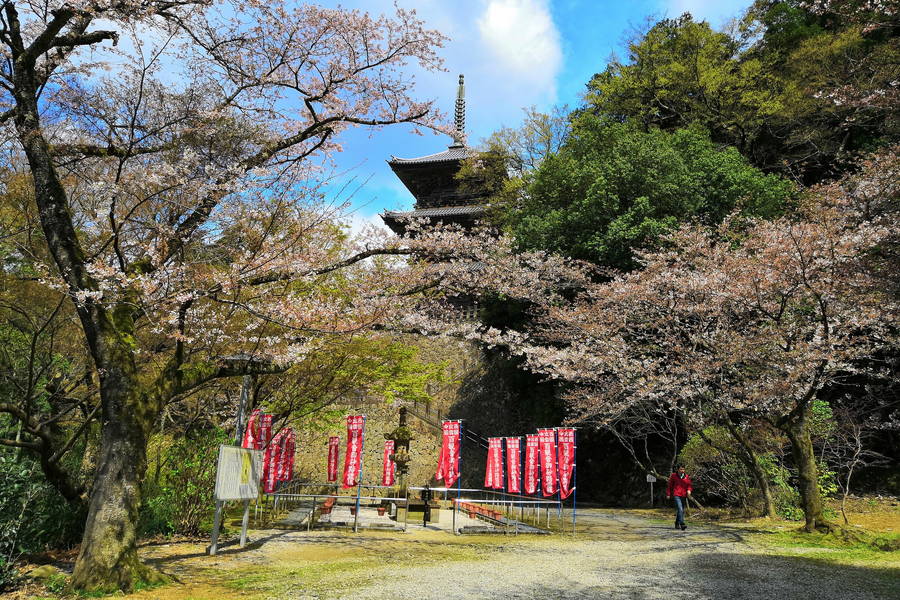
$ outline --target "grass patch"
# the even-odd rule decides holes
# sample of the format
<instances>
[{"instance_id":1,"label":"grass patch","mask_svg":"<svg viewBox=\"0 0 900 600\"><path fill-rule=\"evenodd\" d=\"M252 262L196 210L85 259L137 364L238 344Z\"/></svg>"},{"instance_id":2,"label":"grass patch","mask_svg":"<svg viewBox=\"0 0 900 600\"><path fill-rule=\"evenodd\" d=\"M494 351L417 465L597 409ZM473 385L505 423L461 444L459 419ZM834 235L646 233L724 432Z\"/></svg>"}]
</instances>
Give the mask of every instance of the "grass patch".
<instances>
[{"instance_id":1,"label":"grass patch","mask_svg":"<svg viewBox=\"0 0 900 600\"><path fill-rule=\"evenodd\" d=\"M863 564L867 565L880 564L900 568L900 534L892 533L872 533L861 531L838 530L830 533L808 533L798 529L768 530L753 536L755 541L768 549L773 553L791 555L801 554L807 558L839 564Z\"/></svg>"},{"instance_id":2,"label":"grass patch","mask_svg":"<svg viewBox=\"0 0 900 600\"><path fill-rule=\"evenodd\" d=\"M275 557L267 566L257 566L224 572L217 570L213 573L222 587L252 595L257 593L266 597L281 597L292 596L299 592L319 594L323 597L339 596L343 592L379 578L382 570L391 571L393 567L421 566L438 562L478 560L487 549L473 544L435 543L412 543L392 541L365 547L356 547L336 555L326 555L322 561L311 554L293 558L289 552Z\"/></svg>"}]
</instances>

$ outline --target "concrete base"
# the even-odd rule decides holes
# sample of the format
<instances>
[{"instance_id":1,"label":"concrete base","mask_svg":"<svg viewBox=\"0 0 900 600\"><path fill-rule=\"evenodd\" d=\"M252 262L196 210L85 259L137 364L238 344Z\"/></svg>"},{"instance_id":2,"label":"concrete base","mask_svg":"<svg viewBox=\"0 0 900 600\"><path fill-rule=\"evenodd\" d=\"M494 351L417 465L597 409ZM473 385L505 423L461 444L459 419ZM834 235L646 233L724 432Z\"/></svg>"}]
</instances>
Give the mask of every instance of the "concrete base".
<instances>
[{"instance_id":1,"label":"concrete base","mask_svg":"<svg viewBox=\"0 0 900 600\"><path fill-rule=\"evenodd\" d=\"M424 502L414 502L410 501L407 508L401 505L397 507L397 514L396 519L398 523L402 523L406 521L406 512L409 511L408 519L409 523L422 523L425 506ZM441 523L450 516L449 511L443 510L438 502L434 501L430 503L431 511L431 517L428 522L437 524Z\"/></svg>"}]
</instances>

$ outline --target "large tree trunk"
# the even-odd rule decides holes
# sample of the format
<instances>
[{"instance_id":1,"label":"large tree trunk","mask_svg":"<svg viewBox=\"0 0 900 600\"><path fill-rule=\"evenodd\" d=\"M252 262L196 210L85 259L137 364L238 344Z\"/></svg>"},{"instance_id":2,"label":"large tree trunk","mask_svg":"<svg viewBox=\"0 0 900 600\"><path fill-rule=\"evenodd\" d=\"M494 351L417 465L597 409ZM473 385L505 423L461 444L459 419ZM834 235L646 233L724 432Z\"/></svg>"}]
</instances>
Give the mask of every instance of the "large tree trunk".
<instances>
[{"instance_id":1,"label":"large tree trunk","mask_svg":"<svg viewBox=\"0 0 900 600\"><path fill-rule=\"evenodd\" d=\"M72 587L79 590L130 591L137 582L158 582L164 579L159 573L139 561L136 548L138 515L141 502L141 485L145 474L147 438L155 413L154 401L150 395L144 393L127 364L111 366L101 384L101 399L103 411L102 443L83 540L71 582Z\"/></svg>"},{"instance_id":2,"label":"large tree trunk","mask_svg":"<svg viewBox=\"0 0 900 600\"><path fill-rule=\"evenodd\" d=\"M744 463L753 476L761 495L763 503L763 516L770 518L776 518L776 508L774 498L768 478L760 465L755 452L752 446L743 434L738 428L730 419L726 418L726 424L731 435L738 443L742 450L738 455L739 459Z\"/></svg>"},{"instance_id":3,"label":"large tree trunk","mask_svg":"<svg viewBox=\"0 0 900 600\"><path fill-rule=\"evenodd\" d=\"M138 561L136 549L136 529L141 497L141 483L145 472L147 435L158 411L158 396L143 393L134 360L134 328L133 313L139 303L126 295L112 307L88 296L76 302L76 308L99 376L102 417L101 446L81 549L71 583L74 589L111 591L132 589L137 581L158 581L162 576ZM98 282L89 274L87 254L81 246L68 204L68 197L60 181L41 127L37 99L38 81L34 54L16 38L18 57L15 64L16 129L29 163L43 231L50 251L73 296L82 291L102 296ZM6 18L19 28L15 7L6 5ZM73 14L62 9L53 19L63 25Z\"/></svg>"},{"instance_id":4,"label":"large tree trunk","mask_svg":"<svg viewBox=\"0 0 900 600\"><path fill-rule=\"evenodd\" d=\"M793 459L798 470L801 505L805 518L805 531L810 532L818 530L830 531L833 527L823 516L823 504L818 483L818 467L810 433L808 427L808 421L810 414L810 404L805 402L803 407L791 418L787 420L783 427L791 442Z\"/></svg>"}]
</instances>

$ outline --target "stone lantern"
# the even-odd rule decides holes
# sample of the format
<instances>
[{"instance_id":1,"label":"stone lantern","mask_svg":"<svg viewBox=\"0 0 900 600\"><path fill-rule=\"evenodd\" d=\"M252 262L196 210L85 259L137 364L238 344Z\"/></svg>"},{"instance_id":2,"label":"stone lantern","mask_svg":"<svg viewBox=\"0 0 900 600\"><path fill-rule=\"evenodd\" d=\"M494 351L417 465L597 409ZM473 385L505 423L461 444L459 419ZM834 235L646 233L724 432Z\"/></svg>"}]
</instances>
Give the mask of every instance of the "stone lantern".
<instances>
[{"instance_id":1,"label":"stone lantern","mask_svg":"<svg viewBox=\"0 0 900 600\"><path fill-rule=\"evenodd\" d=\"M409 451L410 443L413 438L412 431L407 424L407 410L404 406L399 409L399 426L389 433L384 434L385 440L394 440L394 452L391 456L391 458L397 466L397 485L399 489L399 496L405 496L407 489L407 478L411 457Z\"/></svg>"}]
</instances>

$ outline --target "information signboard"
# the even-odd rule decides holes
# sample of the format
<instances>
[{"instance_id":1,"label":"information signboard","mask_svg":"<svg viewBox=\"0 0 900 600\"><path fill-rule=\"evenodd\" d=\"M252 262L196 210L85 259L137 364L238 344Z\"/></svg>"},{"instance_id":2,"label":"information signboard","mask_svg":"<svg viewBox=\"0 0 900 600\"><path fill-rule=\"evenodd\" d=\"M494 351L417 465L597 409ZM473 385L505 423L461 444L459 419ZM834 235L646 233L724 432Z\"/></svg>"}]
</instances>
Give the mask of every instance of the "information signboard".
<instances>
[{"instance_id":1,"label":"information signboard","mask_svg":"<svg viewBox=\"0 0 900 600\"><path fill-rule=\"evenodd\" d=\"M237 447L223 444L220 448L217 469L215 492L216 500L223 501L255 499L259 493L259 485L262 472L262 465L263 451L254 449Z\"/></svg>"}]
</instances>

